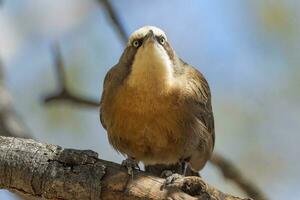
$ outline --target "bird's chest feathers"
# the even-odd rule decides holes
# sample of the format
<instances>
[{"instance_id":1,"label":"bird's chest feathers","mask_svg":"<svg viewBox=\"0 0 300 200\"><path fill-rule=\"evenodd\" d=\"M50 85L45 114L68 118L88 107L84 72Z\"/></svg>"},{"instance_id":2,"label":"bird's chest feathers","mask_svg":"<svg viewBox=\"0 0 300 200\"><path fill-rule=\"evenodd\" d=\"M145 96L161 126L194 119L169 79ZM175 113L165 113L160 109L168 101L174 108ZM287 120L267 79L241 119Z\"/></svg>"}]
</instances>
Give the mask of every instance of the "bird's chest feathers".
<instances>
[{"instance_id":1,"label":"bird's chest feathers","mask_svg":"<svg viewBox=\"0 0 300 200\"><path fill-rule=\"evenodd\" d=\"M131 72L128 77L126 83L127 86L133 88L137 91L139 91L142 93L152 93L153 95L167 92L173 87L175 80L173 76L173 68L172 63L169 58L167 54L162 50L158 48L153 47L154 51L152 48L147 49L143 49L138 52L133 63L131 67Z\"/></svg>"},{"instance_id":2,"label":"bird's chest feathers","mask_svg":"<svg viewBox=\"0 0 300 200\"><path fill-rule=\"evenodd\" d=\"M114 102L114 108L115 112L118 116L122 116L126 118L126 122L130 123L131 120L134 124L138 120L140 124L146 124L150 121L155 119L163 113L167 113L174 108L174 103L175 105L177 100L176 89L176 83L173 75L171 63L168 59L164 59L156 55L151 55L156 52L144 53L133 63L131 72L121 87L117 91ZM148 55L148 57L143 56Z\"/></svg>"},{"instance_id":3,"label":"bird's chest feathers","mask_svg":"<svg viewBox=\"0 0 300 200\"><path fill-rule=\"evenodd\" d=\"M151 86L152 80L147 83L141 83L147 86L133 87L128 85L124 85L118 92L115 99L114 104L115 109L117 113L122 112L126 113L127 116L132 115L136 116L141 115L145 115L142 117L147 117L147 116L151 117L153 115L157 115L162 112L167 112L167 110L172 108L172 104L176 101L176 97L173 96L173 90L167 86L164 88L159 88L162 86Z\"/></svg>"},{"instance_id":4,"label":"bird's chest feathers","mask_svg":"<svg viewBox=\"0 0 300 200\"><path fill-rule=\"evenodd\" d=\"M178 85L176 80L173 76L173 67L171 61L164 51L160 51L160 49L153 50L149 49L143 49L137 53L136 58L131 67L131 71L124 83L118 90L115 97L113 105L115 111L114 113L125 118L127 123L135 123L139 120L139 124L147 124L152 121L154 121L162 115L168 113L174 109L178 99L177 85Z\"/></svg>"},{"instance_id":5,"label":"bird's chest feathers","mask_svg":"<svg viewBox=\"0 0 300 200\"><path fill-rule=\"evenodd\" d=\"M119 90L113 105L112 118L113 122L110 131L110 136L115 148L122 152L137 158L145 160L147 156L151 157L155 155L159 155L163 158L166 159L162 154L168 150L172 149L172 145L176 142L183 141L179 124L182 114L180 107L178 104L178 95L172 90L167 93L162 93L140 89L133 87L125 86ZM162 152L155 152L155 149L160 149ZM175 148L173 152L177 151ZM178 158L171 158L175 160Z\"/></svg>"},{"instance_id":6,"label":"bird's chest feathers","mask_svg":"<svg viewBox=\"0 0 300 200\"><path fill-rule=\"evenodd\" d=\"M124 85L120 89L117 96L123 108L130 112L140 112L144 113L147 112L147 116L168 109L171 105L174 98L175 83L172 76L169 66L164 66L164 64L155 62L149 63L136 63L137 65L140 64L139 66L133 66L132 71ZM126 106L126 108L123 107Z\"/></svg>"}]
</instances>

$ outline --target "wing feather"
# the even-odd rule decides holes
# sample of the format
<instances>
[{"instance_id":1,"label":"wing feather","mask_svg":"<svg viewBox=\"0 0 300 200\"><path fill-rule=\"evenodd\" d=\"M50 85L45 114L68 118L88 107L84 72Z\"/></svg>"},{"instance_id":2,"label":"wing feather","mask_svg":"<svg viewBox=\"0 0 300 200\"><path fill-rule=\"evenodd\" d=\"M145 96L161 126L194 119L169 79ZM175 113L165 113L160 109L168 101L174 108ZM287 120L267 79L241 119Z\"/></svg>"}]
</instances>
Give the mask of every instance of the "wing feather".
<instances>
[{"instance_id":1,"label":"wing feather","mask_svg":"<svg viewBox=\"0 0 300 200\"><path fill-rule=\"evenodd\" d=\"M204 126L206 130L210 135L212 140L212 150L215 142L215 138L214 121L212 108L211 101L211 94L210 89L208 83L202 74L196 69L192 67L190 67L190 69L188 73L188 79L190 87L194 94L192 95L189 103L191 104L192 110L194 110L194 114L197 118Z\"/></svg>"}]
</instances>

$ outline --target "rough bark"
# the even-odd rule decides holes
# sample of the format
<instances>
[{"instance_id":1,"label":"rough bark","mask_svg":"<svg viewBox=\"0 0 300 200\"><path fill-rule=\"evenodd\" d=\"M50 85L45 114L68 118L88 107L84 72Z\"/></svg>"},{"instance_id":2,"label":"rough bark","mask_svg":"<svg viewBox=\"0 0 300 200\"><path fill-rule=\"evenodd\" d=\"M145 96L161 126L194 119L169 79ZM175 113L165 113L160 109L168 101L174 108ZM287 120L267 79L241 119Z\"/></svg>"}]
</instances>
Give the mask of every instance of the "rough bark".
<instances>
[{"instance_id":1,"label":"rough bark","mask_svg":"<svg viewBox=\"0 0 300 200\"><path fill-rule=\"evenodd\" d=\"M164 179L139 171L135 172L133 177L129 176L126 169L117 164L99 159L97 153L89 150L64 149L59 146L55 145L39 143L29 139L6 137L0 136L0 188L7 189L11 191L45 199L70 199L74 200L78 199L82 200L89 199L101 199L105 200L132 199L136 200L145 199L161 200L164 199L183 199L194 200L199 199L238 200L242 199L231 195L225 194L204 182L200 177L187 177L183 179L179 179L172 187L163 188Z\"/></svg>"}]
</instances>

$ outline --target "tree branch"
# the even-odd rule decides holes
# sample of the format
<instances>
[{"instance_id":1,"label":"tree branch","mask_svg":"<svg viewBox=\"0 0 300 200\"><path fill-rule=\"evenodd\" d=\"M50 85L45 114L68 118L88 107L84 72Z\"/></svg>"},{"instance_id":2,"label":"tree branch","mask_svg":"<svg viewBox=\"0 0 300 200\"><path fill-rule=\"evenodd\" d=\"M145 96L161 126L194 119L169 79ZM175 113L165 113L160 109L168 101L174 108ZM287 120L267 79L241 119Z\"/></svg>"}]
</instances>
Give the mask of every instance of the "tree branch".
<instances>
[{"instance_id":1,"label":"tree branch","mask_svg":"<svg viewBox=\"0 0 300 200\"><path fill-rule=\"evenodd\" d=\"M11 191L45 199L71 199L73 200L78 199L82 200L89 199L95 200L101 198L102 200L111 199L128 199L151 199L160 200L165 199L200 200L204 199L233 200L241 200L242 198L235 197L221 192L208 184L198 177L189 177L178 180L172 187L162 187L164 179L152 176L144 172L135 172L134 177L128 176L126 168L117 164L99 159L97 153L89 150L64 149L59 146L40 143L30 139L24 139L0 136L0 188L7 189Z\"/></svg>"}]
</instances>

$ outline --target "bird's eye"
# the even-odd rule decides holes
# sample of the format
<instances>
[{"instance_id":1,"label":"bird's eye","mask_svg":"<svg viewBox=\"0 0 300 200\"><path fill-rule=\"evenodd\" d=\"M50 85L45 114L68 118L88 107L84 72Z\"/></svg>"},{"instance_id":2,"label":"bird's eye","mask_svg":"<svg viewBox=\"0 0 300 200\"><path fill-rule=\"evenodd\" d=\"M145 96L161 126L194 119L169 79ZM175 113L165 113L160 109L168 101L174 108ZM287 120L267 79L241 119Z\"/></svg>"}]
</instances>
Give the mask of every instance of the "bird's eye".
<instances>
[{"instance_id":1,"label":"bird's eye","mask_svg":"<svg viewBox=\"0 0 300 200\"><path fill-rule=\"evenodd\" d=\"M135 39L132 43L132 46L136 48L140 46L140 41L136 40Z\"/></svg>"},{"instance_id":2,"label":"bird's eye","mask_svg":"<svg viewBox=\"0 0 300 200\"><path fill-rule=\"evenodd\" d=\"M164 37L160 37L159 39L159 43L162 45L164 45L166 41Z\"/></svg>"}]
</instances>

